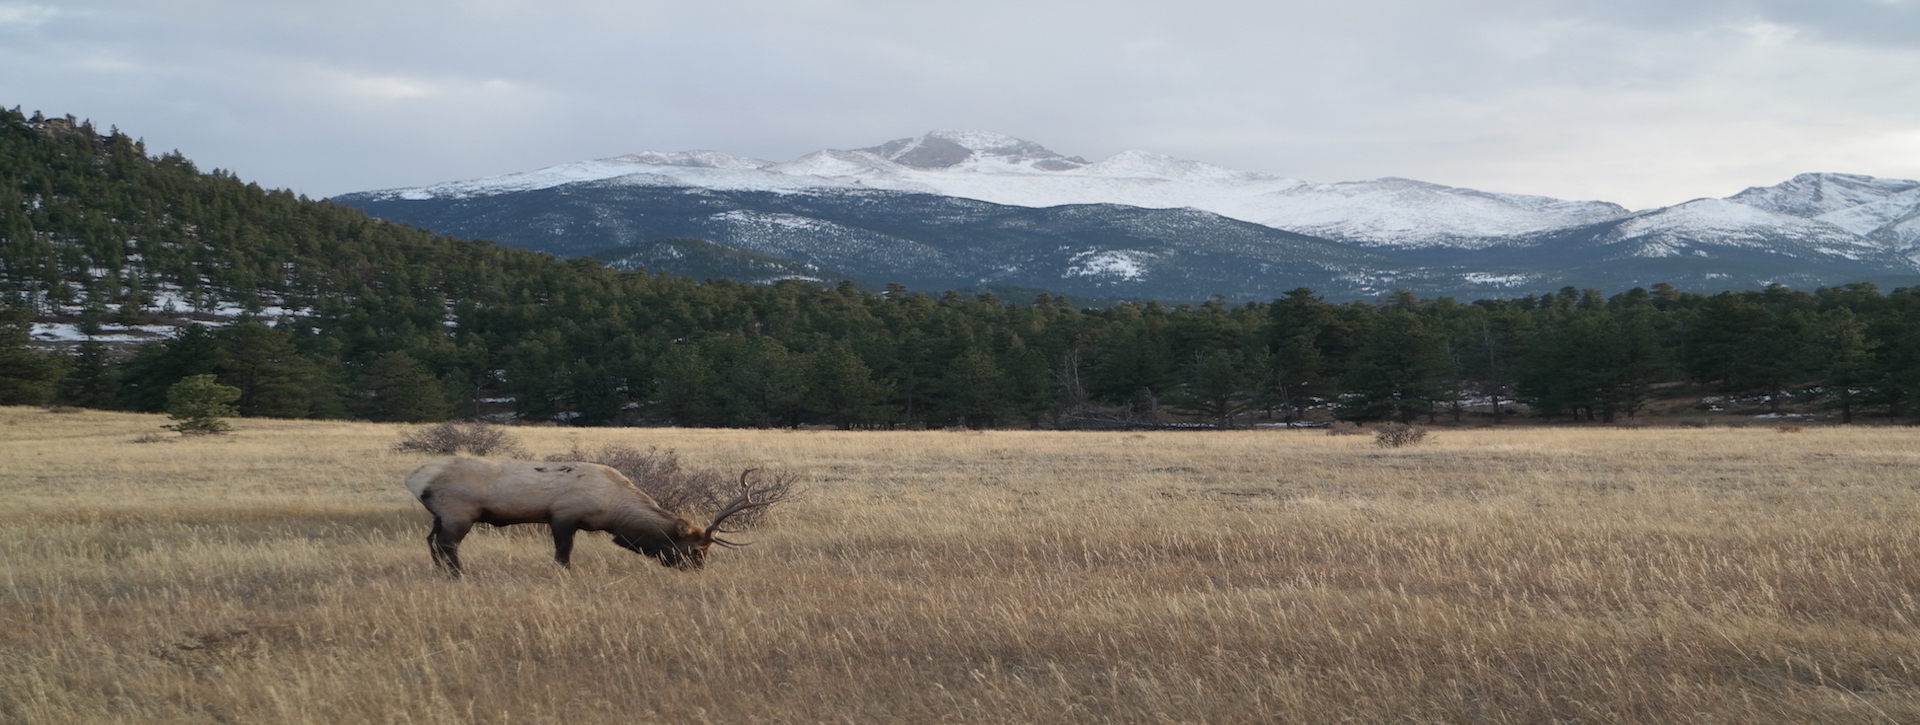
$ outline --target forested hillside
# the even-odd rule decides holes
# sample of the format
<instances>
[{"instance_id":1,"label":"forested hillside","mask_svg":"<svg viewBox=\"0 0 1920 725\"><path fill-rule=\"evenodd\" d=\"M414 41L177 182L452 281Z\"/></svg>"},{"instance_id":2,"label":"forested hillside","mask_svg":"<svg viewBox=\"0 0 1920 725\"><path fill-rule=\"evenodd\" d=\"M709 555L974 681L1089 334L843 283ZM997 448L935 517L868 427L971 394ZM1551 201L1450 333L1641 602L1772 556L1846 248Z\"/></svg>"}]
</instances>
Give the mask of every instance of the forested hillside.
<instances>
[{"instance_id":1,"label":"forested hillside","mask_svg":"<svg viewBox=\"0 0 1920 725\"><path fill-rule=\"evenodd\" d=\"M1147 301L1081 310L1047 294L1031 301L891 288L879 293L793 281L764 286L619 271L380 222L352 209L259 188L222 171L202 172L176 153L153 156L126 134L67 119L30 118L16 109L0 116L0 402L157 410L169 386L187 376L207 373L240 390L243 415L419 420L492 415L580 424L785 425L1126 425L1188 421L1245 425L1254 413L1276 419L1412 419L1525 402L1529 413L1559 418L1616 419L1633 415L1658 391L1678 387L1831 408L1841 415L1912 416L1920 395L1920 288L1883 293L1870 285L1696 296L1665 286L1605 296L1596 290L1471 303L1397 295L1372 303L1331 304L1302 288L1272 302L1167 306ZM253 312L120 354L95 341L56 354L32 349L27 330L35 318L79 320L82 329L157 320L161 300L197 310L232 302Z\"/></svg>"}]
</instances>

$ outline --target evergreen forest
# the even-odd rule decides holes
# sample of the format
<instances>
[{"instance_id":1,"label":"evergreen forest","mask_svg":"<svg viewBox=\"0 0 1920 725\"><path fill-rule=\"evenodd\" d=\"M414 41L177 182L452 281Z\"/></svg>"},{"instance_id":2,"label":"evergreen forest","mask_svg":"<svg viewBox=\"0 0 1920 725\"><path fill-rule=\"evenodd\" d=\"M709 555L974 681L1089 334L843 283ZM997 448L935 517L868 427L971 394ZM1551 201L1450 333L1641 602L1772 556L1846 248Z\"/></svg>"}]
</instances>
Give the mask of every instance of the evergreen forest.
<instances>
[{"instance_id":1,"label":"evergreen forest","mask_svg":"<svg viewBox=\"0 0 1920 725\"><path fill-rule=\"evenodd\" d=\"M1096 427L1341 419L1407 421L1515 414L1565 420L1621 421L1640 414L1652 400L1678 390L1831 411L1839 421L1920 417L1920 287L1884 292L1867 283L1802 291L1782 287L1704 294L1661 285L1609 293L1569 288L1552 295L1467 302L1397 294L1371 301L1333 303L1303 287L1270 302L1174 304L1145 301L1082 309L1050 294L1028 300L792 281L763 286L610 269L588 258L563 259L376 220L357 210L248 183L223 170L202 171L178 153L154 155L120 130L0 108L0 404L55 404L144 411L163 410L171 385L204 374L238 390L240 415L414 421L491 417L582 425ZM208 321L130 350L91 340L55 351L35 345L28 334L35 320L73 320L84 330L161 322L184 315ZM203 314L223 303L246 311L225 319Z\"/></svg>"}]
</instances>

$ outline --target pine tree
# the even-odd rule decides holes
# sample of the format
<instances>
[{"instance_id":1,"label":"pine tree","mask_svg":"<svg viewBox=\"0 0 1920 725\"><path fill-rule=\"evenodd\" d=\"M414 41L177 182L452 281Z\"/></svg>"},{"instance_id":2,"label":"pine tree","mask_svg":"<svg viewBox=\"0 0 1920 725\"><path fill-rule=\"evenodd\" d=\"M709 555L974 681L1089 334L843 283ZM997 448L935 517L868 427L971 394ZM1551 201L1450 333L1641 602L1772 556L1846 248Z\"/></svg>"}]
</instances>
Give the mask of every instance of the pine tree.
<instances>
[{"instance_id":1,"label":"pine tree","mask_svg":"<svg viewBox=\"0 0 1920 725\"><path fill-rule=\"evenodd\" d=\"M621 401L619 395L620 381L603 368L596 366L589 366L582 370L576 370L572 376L573 389L572 396L577 416L573 421L573 425L592 426L608 425L616 422L621 412Z\"/></svg>"},{"instance_id":2,"label":"pine tree","mask_svg":"<svg viewBox=\"0 0 1920 725\"><path fill-rule=\"evenodd\" d=\"M656 365L655 394L669 417L679 426L709 425L713 402L711 398L714 387L714 372L697 344L675 345Z\"/></svg>"},{"instance_id":3,"label":"pine tree","mask_svg":"<svg viewBox=\"0 0 1920 725\"><path fill-rule=\"evenodd\" d=\"M855 424L879 422L886 418L888 412L883 403L891 387L873 379L870 368L843 342L835 342L808 356L808 407L813 414L843 429L851 429Z\"/></svg>"},{"instance_id":4,"label":"pine tree","mask_svg":"<svg viewBox=\"0 0 1920 725\"><path fill-rule=\"evenodd\" d=\"M1221 428L1231 428L1236 416L1247 409L1251 401L1250 389L1254 383L1254 371L1242 353L1231 348L1222 350L1204 350L1195 353L1194 358L1183 370L1183 381L1168 398L1170 403Z\"/></svg>"},{"instance_id":5,"label":"pine tree","mask_svg":"<svg viewBox=\"0 0 1920 725\"><path fill-rule=\"evenodd\" d=\"M69 367L69 374L59 383L57 399L64 404L96 409L113 409L118 407L120 390L119 369L101 342L88 340L77 345Z\"/></svg>"},{"instance_id":6,"label":"pine tree","mask_svg":"<svg viewBox=\"0 0 1920 725\"><path fill-rule=\"evenodd\" d=\"M1445 338L1428 322L1409 311L1391 310L1382 313L1366 346L1355 357L1352 370L1346 377L1346 393L1341 402L1341 416L1353 419L1389 419L1409 424L1420 414L1432 414L1436 402L1451 399L1453 374Z\"/></svg>"},{"instance_id":7,"label":"pine tree","mask_svg":"<svg viewBox=\"0 0 1920 725\"><path fill-rule=\"evenodd\" d=\"M216 354L212 363L222 382L243 391L236 405L241 415L287 418L303 418L311 412L312 395L309 387L316 376L313 363L299 354L293 345L289 334L252 319L242 319L215 332Z\"/></svg>"},{"instance_id":8,"label":"pine tree","mask_svg":"<svg viewBox=\"0 0 1920 725\"><path fill-rule=\"evenodd\" d=\"M1175 384L1177 377L1170 351L1164 341L1150 329L1146 321L1123 320L1123 325L1101 339L1097 347L1095 368L1087 380L1089 391L1097 398L1111 401L1122 400L1145 393L1154 396L1162 395Z\"/></svg>"},{"instance_id":9,"label":"pine tree","mask_svg":"<svg viewBox=\"0 0 1920 725\"><path fill-rule=\"evenodd\" d=\"M1284 409L1284 420L1291 422L1302 420L1308 407L1316 398L1331 394L1332 390L1322 371L1321 357L1308 335L1295 334L1282 341L1279 346L1260 360L1262 374L1258 394L1263 402Z\"/></svg>"},{"instance_id":10,"label":"pine tree","mask_svg":"<svg viewBox=\"0 0 1920 725\"><path fill-rule=\"evenodd\" d=\"M394 351L377 356L362 373L358 387L365 395L360 412L368 420L398 422L434 422L446 420L449 408L440 381L420 362L404 351Z\"/></svg>"},{"instance_id":11,"label":"pine tree","mask_svg":"<svg viewBox=\"0 0 1920 725\"><path fill-rule=\"evenodd\" d=\"M121 397L133 411L157 412L165 410L167 392L172 385L189 376L217 373L214 363L218 356L218 342L205 326L194 324L180 329L172 340L144 345L123 365Z\"/></svg>"},{"instance_id":12,"label":"pine tree","mask_svg":"<svg viewBox=\"0 0 1920 725\"><path fill-rule=\"evenodd\" d=\"M1835 308L1821 315L1817 322L1806 327L1808 339L1803 347L1803 366L1815 379L1814 394L1840 410L1842 424L1851 424L1860 401L1885 375L1876 362L1867 338L1867 326L1846 308Z\"/></svg>"},{"instance_id":13,"label":"pine tree","mask_svg":"<svg viewBox=\"0 0 1920 725\"><path fill-rule=\"evenodd\" d=\"M1048 352L1038 348L1021 345L1008 352L1003 370L1008 396L1008 415L1018 416L1025 421L1029 428L1039 428L1043 420L1059 412L1061 405L1055 389L1053 375L1047 363Z\"/></svg>"},{"instance_id":14,"label":"pine tree","mask_svg":"<svg viewBox=\"0 0 1920 725\"><path fill-rule=\"evenodd\" d=\"M186 377L168 388L166 408L170 418L179 422L163 427L187 435L220 434L232 429L222 418L237 414L231 404L240 397L241 391L236 388L218 383L215 376L210 373Z\"/></svg>"},{"instance_id":15,"label":"pine tree","mask_svg":"<svg viewBox=\"0 0 1920 725\"><path fill-rule=\"evenodd\" d=\"M969 346L948 365L942 380L942 407L955 422L968 428L979 429L993 426L1009 409L1009 394L1007 380L991 355L976 347Z\"/></svg>"},{"instance_id":16,"label":"pine tree","mask_svg":"<svg viewBox=\"0 0 1920 725\"><path fill-rule=\"evenodd\" d=\"M1802 359L1795 347L1800 339L1800 331L1789 325L1789 317L1778 307L1765 305L1744 295L1725 293L1708 298L1694 313L1686 337L1687 367L1695 380L1713 385L1727 393L1765 396L1775 414L1787 388L1804 372L1798 368Z\"/></svg>"},{"instance_id":17,"label":"pine tree","mask_svg":"<svg viewBox=\"0 0 1920 725\"><path fill-rule=\"evenodd\" d=\"M66 372L61 360L51 355L39 352L31 347L31 314L29 310L19 307L0 308L0 405L43 405L52 400L59 382Z\"/></svg>"},{"instance_id":18,"label":"pine tree","mask_svg":"<svg viewBox=\"0 0 1920 725\"><path fill-rule=\"evenodd\" d=\"M718 387L719 397L730 418L742 424L760 427L797 424L803 412L802 406L808 394L805 379L805 371L796 357L778 341L767 338L755 338L726 370Z\"/></svg>"}]
</instances>

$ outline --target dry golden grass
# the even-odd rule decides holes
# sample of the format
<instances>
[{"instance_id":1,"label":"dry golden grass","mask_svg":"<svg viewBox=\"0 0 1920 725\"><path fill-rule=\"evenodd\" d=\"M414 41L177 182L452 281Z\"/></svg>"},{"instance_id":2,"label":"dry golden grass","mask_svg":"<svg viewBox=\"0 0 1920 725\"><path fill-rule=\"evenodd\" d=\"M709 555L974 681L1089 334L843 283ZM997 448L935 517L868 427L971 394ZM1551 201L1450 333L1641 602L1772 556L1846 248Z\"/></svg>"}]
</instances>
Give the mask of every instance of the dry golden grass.
<instances>
[{"instance_id":1,"label":"dry golden grass","mask_svg":"<svg viewBox=\"0 0 1920 725\"><path fill-rule=\"evenodd\" d=\"M1420 446L1383 450L1366 437L1297 432L1168 433L854 432L515 429L536 454L611 443L673 447L694 467L784 466L808 475L812 493L696 574L667 570L589 535L568 572L554 568L542 526L477 531L463 551L471 577L453 583L432 570L424 542L426 516L398 482L425 457L391 452L400 426L241 420L236 435L132 444L165 421L153 416L0 409L0 722L34 723L643 722L779 723L1006 722L1479 722L1920 723L1920 553L1920 432L1906 429L1705 429L1440 431Z\"/></svg>"}]
</instances>

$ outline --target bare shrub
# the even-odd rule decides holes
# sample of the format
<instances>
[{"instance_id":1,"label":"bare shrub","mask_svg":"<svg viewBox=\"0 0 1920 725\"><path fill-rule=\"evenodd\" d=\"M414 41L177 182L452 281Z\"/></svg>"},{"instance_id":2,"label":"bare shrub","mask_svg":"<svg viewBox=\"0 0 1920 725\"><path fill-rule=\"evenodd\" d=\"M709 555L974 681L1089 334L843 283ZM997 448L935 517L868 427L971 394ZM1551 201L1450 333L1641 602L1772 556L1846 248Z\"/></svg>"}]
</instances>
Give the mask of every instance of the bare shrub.
<instances>
[{"instance_id":1,"label":"bare shrub","mask_svg":"<svg viewBox=\"0 0 1920 725\"><path fill-rule=\"evenodd\" d=\"M1615 422L1613 427L1624 429L1641 429L1646 427L1646 423L1640 420L1630 418Z\"/></svg>"},{"instance_id":2,"label":"bare shrub","mask_svg":"<svg viewBox=\"0 0 1920 725\"><path fill-rule=\"evenodd\" d=\"M1363 434L1367 431L1364 427L1349 421L1335 421L1327 426L1327 435L1337 436L1346 435L1358 435Z\"/></svg>"},{"instance_id":3,"label":"bare shrub","mask_svg":"<svg viewBox=\"0 0 1920 725\"><path fill-rule=\"evenodd\" d=\"M407 434L394 448L398 451L452 455L464 451L477 456L499 455L511 457L524 457L525 449L515 437L500 427L479 421L467 423L447 422Z\"/></svg>"},{"instance_id":4,"label":"bare shrub","mask_svg":"<svg viewBox=\"0 0 1920 725\"><path fill-rule=\"evenodd\" d=\"M1788 424L1779 426L1775 429L1781 433L1800 433L1806 429L1799 425Z\"/></svg>"},{"instance_id":5,"label":"bare shrub","mask_svg":"<svg viewBox=\"0 0 1920 725\"><path fill-rule=\"evenodd\" d=\"M148 432L134 438L129 442L139 444L173 442L175 438L156 432Z\"/></svg>"},{"instance_id":6,"label":"bare shrub","mask_svg":"<svg viewBox=\"0 0 1920 725\"><path fill-rule=\"evenodd\" d=\"M1750 423L1748 421L1735 419L1737 420L1730 420L1725 422L1725 426L1729 428L1742 429L1749 427Z\"/></svg>"},{"instance_id":7,"label":"bare shrub","mask_svg":"<svg viewBox=\"0 0 1920 725\"><path fill-rule=\"evenodd\" d=\"M766 471L752 468L736 477L716 470L691 470L683 467L676 452L652 447L643 450L632 446L613 444L594 450L581 449L577 444L565 454L548 456L548 461L578 461L596 463L614 468L634 482L637 487L666 509L682 515L714 513L741 494L743 486L751 491L753 500L776 504L795 500L800 493L798 474L788 471ZM743 510L727 519L731 528L745 529L760 525L772 506Z\"/></svg>"},{"instance_id":8,"label":"bare shrub","mask_svg":"<svg viewBox=\"0 0 1920 725\"><path fill-rule=\"evenodd\" d=\"M1697 418L1684 418L1677 421L1677 425L1684 428L1703 428L1708 427L1708 420Z\"/></svg>"},{"instance_id":9,"label":"bare shrub","mask_svg":"<svg viewBox=\"0 0 1920 725\"><path fill-rule=\"evenodd\" d=\"M1379 426L1375 433L1375 444L1384 447L1394 448L1417 444L1427 437L1427 429L1418 426L1396 423L1389 423Z\"/></svg>"}]
</instances>

